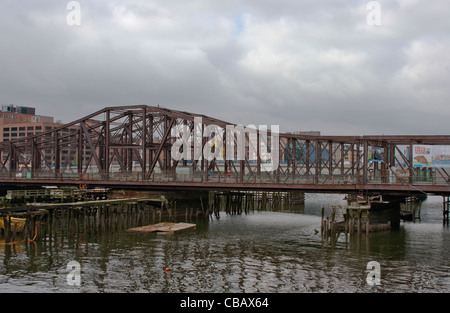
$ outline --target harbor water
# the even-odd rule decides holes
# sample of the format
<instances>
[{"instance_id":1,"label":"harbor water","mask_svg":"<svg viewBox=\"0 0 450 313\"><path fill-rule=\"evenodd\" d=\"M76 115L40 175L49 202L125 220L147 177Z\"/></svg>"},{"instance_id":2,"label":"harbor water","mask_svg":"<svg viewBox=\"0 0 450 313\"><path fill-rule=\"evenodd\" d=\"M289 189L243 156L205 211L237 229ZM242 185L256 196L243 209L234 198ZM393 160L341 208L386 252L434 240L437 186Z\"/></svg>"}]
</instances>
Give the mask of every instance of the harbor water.
<instances>
[{"instance_id":1,"label":"harbor water","mask_svg":"<svg viewBox=\"0 0 450 313\"><path fill-rule=\"evenodd\" d=\"M0 245L0 293L16 292L101 293L124 292L143 293L225 293L229 292L280 293L306 292L323 293L348 292L352 293L379 292L399 293L404 292L450 292L450 228L442 221L442 197L430 197L422 204L421 219L414 222L402 222L398 230L379 232L350 237L340 234L336 242L323 239L320 232L321 212L322 205L328 208L333 205L345 204L344 195L306 194L304 207L281 211L256 211L240 215L228 215L221 211L219 219L188 221L197 223L197 228L171 234L143 233L129 233L123 230L117 230L78 234L74 237L64 237L59 239L22 243L11 246ZM367 280L370 270L366 267L371 260L380 263L379 284L369 284Z\"/></svg>"}]
</instances>

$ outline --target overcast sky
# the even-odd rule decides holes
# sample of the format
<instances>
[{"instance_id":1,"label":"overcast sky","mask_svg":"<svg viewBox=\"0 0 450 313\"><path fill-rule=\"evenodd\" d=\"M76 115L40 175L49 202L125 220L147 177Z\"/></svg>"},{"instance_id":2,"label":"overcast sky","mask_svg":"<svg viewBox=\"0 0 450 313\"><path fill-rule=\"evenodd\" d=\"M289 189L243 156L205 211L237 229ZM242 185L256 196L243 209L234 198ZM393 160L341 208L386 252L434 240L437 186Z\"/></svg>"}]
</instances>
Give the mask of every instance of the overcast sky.
<instances>
[{"instance_id":1,"label":"overcast sky","mask_svg":"<svg viewBox=\"0 0 450 313\"><path fill-rule=\"evenodd\" d=\"M286 0L282 1L256 0L128 0L80 0L80 25L68 26L67 16L77 11L65 8L70 1L60 0L49 1L2 0L0 12L0 103L36 107L39 115L50 115L66 123L108 106L142 104L155 105L209 115L226 121L244 124L278 124L281 131L320 130L323 135L450 134L450 2L446 0L380 0L380 25L369 25L377 11L366 8L369 1L353 0Z\"/></svg>"}]
</instances>

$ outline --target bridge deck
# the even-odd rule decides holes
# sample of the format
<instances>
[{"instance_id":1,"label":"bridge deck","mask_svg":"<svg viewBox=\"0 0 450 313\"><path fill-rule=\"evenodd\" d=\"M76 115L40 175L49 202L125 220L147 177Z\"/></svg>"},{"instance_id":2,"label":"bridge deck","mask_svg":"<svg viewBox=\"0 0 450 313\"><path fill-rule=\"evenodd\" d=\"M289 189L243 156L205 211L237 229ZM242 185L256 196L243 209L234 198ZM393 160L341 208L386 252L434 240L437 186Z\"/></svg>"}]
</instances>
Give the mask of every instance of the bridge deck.
<instances>
[{"instance_id":1,"label":"bridge deck","mask_svg":"<svg viewBox=\"0 0 450 313\"><path fill-rule=\"evenodd\" d=\"M440 195L450 195L449 187L445 185L427 184L428 183L409 185L411 184L390 184L372 183L364 184L350 183L346 184L334 183L336 184L328 183L319 184L311 183L288 183L266 182L253 182L207 181L146 181L124 180L109 180L105 181L99 180L50 179L19 179L5 180L1 180L6 188L7 185L24 186L39 186L51 184L61 185L82 185L107 187L116 189L121 188L156 190L251 190L284 191L320 193L357 193L362 191L366 191L371 193L398 194L406 194L426 193Z\"/></svg>"}]
</instances>

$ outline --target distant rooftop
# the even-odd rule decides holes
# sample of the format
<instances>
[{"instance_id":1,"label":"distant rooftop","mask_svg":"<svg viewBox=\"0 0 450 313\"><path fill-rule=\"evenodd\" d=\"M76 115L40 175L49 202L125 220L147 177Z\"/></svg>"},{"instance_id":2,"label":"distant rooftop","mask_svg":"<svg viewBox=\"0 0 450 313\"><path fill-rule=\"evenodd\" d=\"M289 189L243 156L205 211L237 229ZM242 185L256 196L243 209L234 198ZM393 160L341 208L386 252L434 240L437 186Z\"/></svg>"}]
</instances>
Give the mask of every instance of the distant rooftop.
<instances>
[{"instance_id":1,"label":"distant rooftop","mask_svg":"<svg viewBox=\"0 0 450 313\"><path fill-rule=\"evenodd\" d=\"M320 131L295 131L293 132L288 132L288 134L301 135L318 136L320 136Z\"/></svg>"},{"instance_id":2,"label":"distant rooftop","mask_svg":"<svg viewBox=\"0 0 450 313\"><path fill-rule=\"evenodd\" d=\"M36 109L32 107L16 106L14 104L11 104L7 105L3 105L1 106L1 110L2 112L17 113L31 115L36 115Z\"/></svg>"}]
</instances>

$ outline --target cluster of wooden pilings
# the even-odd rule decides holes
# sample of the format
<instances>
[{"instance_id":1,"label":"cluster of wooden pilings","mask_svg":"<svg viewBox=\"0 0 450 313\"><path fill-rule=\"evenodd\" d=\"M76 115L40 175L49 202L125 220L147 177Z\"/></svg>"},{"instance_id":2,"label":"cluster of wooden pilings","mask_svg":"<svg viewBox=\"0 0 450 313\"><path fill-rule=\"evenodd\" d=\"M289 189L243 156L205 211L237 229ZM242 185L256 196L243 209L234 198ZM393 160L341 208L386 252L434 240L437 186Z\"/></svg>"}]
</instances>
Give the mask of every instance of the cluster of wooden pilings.
<instances>
[{"instance_id":1,"label":"cluster of wooden pilings","mask_svg":"<svg viewBox=\"0 0 450 313\"><path fill-rule=\"evenodd\" d=\"M332 243L336 242L341 233L343 233L347 236L348 235L352 236L356 233L361 236L363 229L362 210L359 210L355 216L347 210L347 213L342 216L344 220L339 220L338 213L338 209L342 209L341 207L331 206L330 216L324 217L325 209L322 205L321 216L321 232L322 240L328 241L328 240ZM365 228L368 234L369 228L367 224ZM365 222L368 223L368 217Z\"/></svg>"},{"instance_id":2,"label":"cluster of wooden pilings","mask_svg":"<svg viewBox=\"0 0 450 313\"><path fill-rule=\"evenodd\" d=\"M0 218L3 223L2 232L4 240L3 245L17 244L22 242L50 240L57 237L69 237L75 234L84 233L90 234L95 233L100 233L104 231L119 231L134 227L152 223L161 222L162 218L171 220L175 218L175 207L170 205L167 200L143 199L134 199L130 200L115 200L99 201L95 204L64 205L60 206L54 205L41 209L35 208L22 212L0 212Z\"/></svg>"},{"instance_id":3,"label":"cluster of wooden pilings","mask_svg":"<svg viewBox=\"0 0 450 313\"><path fill-rule=\"evenodd\" d=\"M301 204L304 204L304 193L272 192L261 191L241 192L232 191L228 192L209 192L209 212L217 218L221 218L219 212L223 211L227 214L232 215L245 213L246 214L251 211L258 210L264 210L279 211L285 208Z\"/></svg>"},{"instance_id":4,"label":"cluster of wooden pilings","mask_svg":"<svg viewBox=\"0 0 450 313\"><path fill-rule=\"evenodd\" d=\"M356 235L368 234L375 231L390 230L390 223L384 223L370 224L369 214L370 216L370 207L363 207L356 209L343 208L339 206L332 206L330 209L330 215L325 217L325 209L322 205L321 216L321 235L326 239L336 239L342 233L347 234L351 236Z\"/></svg>"},{"instance_id":5,"label":"cluster of wooden pilings","mask_svg":"<svg viewBox=\"0 0 450 313\"><path fill-rule=\"evenodd\" d=\"M220 218L220 211L224 211L228 214L232 215L246 213L255 209L255 201L254 194L250 193L240 192L232 192L216 193L212 192L214 193L210 193L209 210L216 218Z\"/></svg>"},{"instance_id":6,"label":"cluster of wooden pilings","mask_svg":"<svg viewBox=\"0 0 450 313\"><path fill-rule=\"evenodd\" d=\"M416 222L416 219L421 219L421 208L423 200L424 200L423 197L415 196L406 197L404 203L400 203L400 211L401 217L403 220Z\"/></svg>"},{"instance_id":7,"label":"cluster of wooden pilings","mask_svg":"<svg viewBox=\"0 0 450 313\"><path fill-rule=\"evenodd\" d=\"M296 206L305 204L305 194L297 192L256 192L255 195L257 203L257 210L281 211Z\"/></svg>"}]
</instances>

